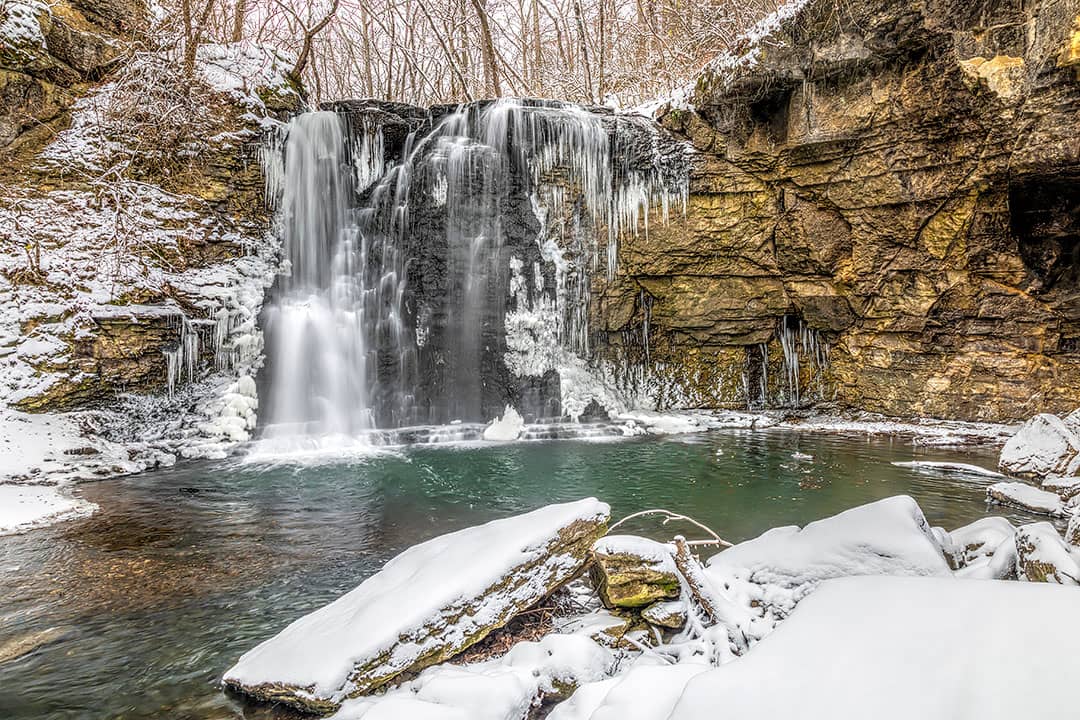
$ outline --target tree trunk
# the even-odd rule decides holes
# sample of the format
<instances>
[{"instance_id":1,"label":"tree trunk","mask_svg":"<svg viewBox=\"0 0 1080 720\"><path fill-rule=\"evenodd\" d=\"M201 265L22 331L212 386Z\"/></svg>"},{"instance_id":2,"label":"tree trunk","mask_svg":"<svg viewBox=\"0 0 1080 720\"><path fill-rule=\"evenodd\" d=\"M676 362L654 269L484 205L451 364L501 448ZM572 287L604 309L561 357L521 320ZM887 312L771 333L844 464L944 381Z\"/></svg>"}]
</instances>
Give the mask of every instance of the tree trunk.
<instances>
[{"instance_id":1,"label":"tree trunk","mask_svg":"<svg viewBox=\"0 0 1080 720\"><path fill-rule=\"evenodd\" d=\"M490 97L497 97L502 95L493 41L483 0L470 0L479 18L481 30L481 47L484 64L485 88Z\"/></svg>"}]
</instances>

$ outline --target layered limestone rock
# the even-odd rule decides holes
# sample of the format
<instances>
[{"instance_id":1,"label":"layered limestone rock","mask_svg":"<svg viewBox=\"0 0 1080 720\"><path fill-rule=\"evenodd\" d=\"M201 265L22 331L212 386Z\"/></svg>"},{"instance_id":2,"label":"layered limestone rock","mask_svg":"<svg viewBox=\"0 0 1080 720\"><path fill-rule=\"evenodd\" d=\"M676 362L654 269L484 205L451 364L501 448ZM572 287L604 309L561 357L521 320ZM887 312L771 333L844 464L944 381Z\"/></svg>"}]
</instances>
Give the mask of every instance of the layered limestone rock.
<instances>
[{"instance_id":1,"label":"layered limestone rock","mask_svg":"<svg viewBox=\"0 0 1080 720\"><path fill-rule=\"evenodd\" d=\"M225 685L261 700L286 704L303 710L323 713L336 709L344 699L369 694L395 681L399 676L437 664L467 649L574 577L583 568L593 542L605 532L610 507L591 498L577 502L549 506L526 514L451 533L412 547L389 562L381 571L333 603L298 620L277 635L245 654L224 676Z\"/></svg>"},{"instance_id":2,"label":"layered limestone rock","mask_svg":"<svg viewBox=\"0 0 1080 720\"><path fill-rule=\"evenodd\" d=\"M819 391L799 402L835 399L847 407L901 416L926 415L978 420L1027 418L1038 412L1071 411L1080 392L1080 266L1075 253L1080 244L1080 146L1075 129L1080 113L1077 48L1078 3L1041 1L1024 6L1002 0L958 4L871 0L845 3L843 13L827 0L812 0L758 43L751 37L731 55L717 59L698 80L687 108L670 105L658 112L662 124L697 148L687 215L622 243L615 282L596 281L593 314L598 327L615 338L649 327L655 372L671 386L670 402L706 406L744 405L760 398L759 379L775 397L783 327L802 322L830 348ZM803 347L803 385L812 369Z\"/></svg>"},{"instance_id":3,"label":"layered limestone rock","mask_svg":"<svg viewBox=\"0 0 1080 720\"><path fill-rule=\"evenodd\" d=\"M672 551L668 545L634 536L612 535L601 539L592 549L593 563L590 568L596 590L606 607L624 609L639 609L659 601L677 598L680 594L681 584Z\"/></svg>"}]
</instances>

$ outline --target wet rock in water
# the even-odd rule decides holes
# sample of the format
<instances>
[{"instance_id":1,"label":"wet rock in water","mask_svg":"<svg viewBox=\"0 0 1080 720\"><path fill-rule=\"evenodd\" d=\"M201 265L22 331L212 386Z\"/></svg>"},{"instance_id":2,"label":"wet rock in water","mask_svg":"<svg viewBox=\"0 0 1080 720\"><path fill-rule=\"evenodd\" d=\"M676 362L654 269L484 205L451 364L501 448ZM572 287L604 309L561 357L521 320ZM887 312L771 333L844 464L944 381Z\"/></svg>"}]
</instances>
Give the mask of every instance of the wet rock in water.
<instances>
[{"instance_id":1,"label":"wet rock in water","mask_svg":"<svg viewBox=\"0 0 1080 720\"><path fill-rule=\"evenodd\" d=\"M1080 565L1076 551L1064 541L1053 526L1046 521L1022 526L1016 530L1015 540L1017 553L1017 574L1019 579L1034 582L1044 582L1071 585L1080 584Z\"/></svg>"},{"instance_id":2,"label":"wet rock in water","mask_svg":"<svg viewBox=\"0 0 1080 720\"><path fill-rule=\"evenodd\" d=\"M677 630L682 628L686 623L688 617L686 603L678 601L671 602L657 602L644 609L641 614L643 619L651 625L656 627Z\"/></svg>"},{"instance_id":3,"label":"wet rock in water","mask_svg":"<svg viewBox=\"0 0 1080 720\"><path fill-rule=\"evenodd\" d=\"M52 627L41 631L32 632L20 635L0 643L0 665L19 659L45 645L61 640L70 633L70 628Z\"/></svg>"},{"instance_id":4,"label":"wet rock in water","mask_svg":"<svg viewBox=\"0 0 1080 720\"><path fill-rule=\"evenodd\" d=\"M476 643L574 577L585 564L590 547L605 531L610 507L592 498L576 502L547 506L536 511L447 534L408 549L350 593L289 625L285 630L245 654L224 676L225 686L265 701L282 703L306 711L325 713L335 710L343 700L369 693L392 683L398 676L442 662Z\"/></svg>"},{"instance_id":5,"label":"wet rock in water","mask_svg":"<svg viewBox=\"0 0 1080 720\"><path fill-rule=\"evenodd\" d=\"M1069 514L1064 503L1056 493L1040 489L1022 482L1002 482L989 486L986 491L988 501L1021 508L1046 515L1063 517Z\"/></svg>"},{"instance_id":6,"label":"wet rock in water","mask_svg":"<svg viewBox=\"0 0 1080 720\"><path fill-rule=\"evenodd\" d=\"M1080 439L1066 422L1054 415L1040 414L1025 422L1014 436L1007 441L1000 455L999 466L1002 471L1018 476L1043 478L1052 475L1073 475L1076 469L1076 461L1080 455Z\"/></svg>"},{"instance_id":7,"label":"wet rock in water","mask_svg":"<svg viewBox=\"0 0 1080 720\"><path fill-rule=\"evenodd\" d=\"M602 538L593 547L594 562L590 571L599 595L605 606L612 608L641 608L657 601L677 598L681 592L680 583L672 551L669 545L638 537L625 535L615 535Z\"/></svg>"}]
</instances>

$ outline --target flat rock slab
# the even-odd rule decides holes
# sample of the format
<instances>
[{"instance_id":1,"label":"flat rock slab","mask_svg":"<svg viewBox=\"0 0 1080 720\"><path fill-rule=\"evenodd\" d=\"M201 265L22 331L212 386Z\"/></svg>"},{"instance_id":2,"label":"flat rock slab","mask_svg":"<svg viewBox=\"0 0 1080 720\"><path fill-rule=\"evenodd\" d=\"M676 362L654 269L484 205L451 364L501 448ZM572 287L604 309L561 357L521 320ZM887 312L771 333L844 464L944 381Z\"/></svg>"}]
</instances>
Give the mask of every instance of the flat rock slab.
<instances>
[{"instance_id":1,"label":"flat rock slab","mask_svg":"<svg viewBox=\"0 0 1080 720\"><path fill-rule=\"evenodd\" d=\"M1069 512L1057 493L1043 490L1021 482L1004 482L995 484L987 488L987 497L989 501L1011 506L1018 507L1031 511L1057 517L1063 517L1068 516Z\"/></svg>"},{"instance_id":2,"label":"flat rock slab","mask_svg":"<svg viewBox=\"0 0 1080 720\"><path fill-rule=\"evenodd\" d=\"M554 506L441 536L406 550L357 588L327 606L297 620L280 633L247 653L224 675L224 685L262 700L283 703L309 712L326 713L335 710L343 700L378 690L406 671L416 671L449 658L466 649L573 577L584 565L593 542L605 532L609 506L592 498Z\"/></svg>"}]
</instances>

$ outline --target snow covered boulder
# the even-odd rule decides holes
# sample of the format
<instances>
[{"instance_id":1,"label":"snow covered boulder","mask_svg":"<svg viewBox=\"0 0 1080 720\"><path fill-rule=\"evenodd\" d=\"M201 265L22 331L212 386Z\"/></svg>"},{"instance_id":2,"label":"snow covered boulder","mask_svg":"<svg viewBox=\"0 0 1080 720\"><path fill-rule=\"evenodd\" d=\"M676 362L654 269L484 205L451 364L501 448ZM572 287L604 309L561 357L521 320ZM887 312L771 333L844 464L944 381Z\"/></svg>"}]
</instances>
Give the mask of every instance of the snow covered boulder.
<instances>
[{"instance_id":1,"label":"snow covered boulder","mask_svg":"<svg viewBox=\"0 0 1080 720\"><path fill-rule=\"evenodd\" d=\"M262 700L286 704L303 710L324 713L337 709L343 700L371 692L385 686L406 671L413 672L448 659L477 642L572 578L584 566L591 546L606 529L610 507L592 498L556 505L441 536L408 549L357 588L332 603L292 623L280 633L245 654L224 676L224 685Z\"/></svg>"},{"instance_id":2,"label":"snow covered boulder","mask_svg":"<svg viewBox=\"0 0 1080 720\"><path fill-rule=\"evenodd\" d=\"M1065 534L1065 541L1075 548L1080 548L1080 515L1073 515L1070 519Z\"/></svg>"},{"instance_id":3,"label":"snow covered boulder","mask_svg":"<svg viewBox=\"0 0 1080 720\"><path fill-rule=\"evenodd\" d=\"M1004 482L992 485L986 489L987 497L989 502L1018 507L1038 513L1054 516L1066 516L1068 512L1065 505L1058 494L1037 488L1022 482Z\"/></svg>"},{"instance_id":4,"label":"snow covered boulder","mask_svg":"<svg viewBox=\"0 0 1080 720\"><path fill-rule=\"evenodd\" d=\"M517 440L520 436L525 424L521 415L511 406L507 405L502 417L496 418L486 427L483 433L483 440L507 442Z\"/></svg>"},{"instance_id":5,"label":"snow covered boulder","mask_svg":"<svg viewBox=\"0 0 1080 720\"><path fill-rule=\"evenodd\" d=\"M1015 533L1017 573L1018 579L1034 582L1045 582L1069 585L1077 585L1080 581L1080 568L1075 550L1064 541L1053 526L1047 521L1020 526Z\"/></svg>"},{"instance_id":6,"label":"snow covered boulder","mask_svg":"<svg viewBox=\"0 0 1080 720\"><path fill-rule=\"evenodd\" d=\"M1011 545L1015 532L1014 526L1004 518L995 516L982 518L968 525L952 531L949 535L955 549L958 568L962 569L988 563L1003 546ZM1012 573L1011 568L1005 567L1000 570L1003 576Z\"/></svg>"},{"instance_id":7,"label":"snow covered boulder","mask_svg":"<svg viewBox=\"0 0 1080 720\"><path fill-rule=\"evenodd\" d=\"M608 608L641 608L657 601L677 598L680 593L680 582L671 546L640 537L625 535L613 535L601 539L592 547L594 561L591 567L591 574L601 600Z\"/></svg>"},{"instance_id":8,"label":"snow covered boulder","mask_svg":"<svg viewBox=\"0 0 1080 720\"><path fill-rule=\"evenodd\" d=\"M881 720L1006 720L1066 717L1076 714L1075 649L1080 641L1080 624L1061 620L1075 615L1076 589L1024 583L933 578L838 578L824 583L778 629L742 658L690 679L671 713L652 716L666 720L758 720L769 719L830 720L857 718Z\"/></svg>"},{"instance_id":9,"label":"snow covered boulder","mask_svg":"<svg viewBox=\"0 0 1080 720\"><path fill-rule=\"evenodd\" d=\"M733 579L747 581L766 587L763 602L786 613L821 581L844 576L884 575L947 576L952 573L936 537L917 503L909 496L896 496L851 509L834 516L808 524L802 529L792 526L773 529L756 538L727 549L709 559L706 571L714 587L722 588L733 584Z\"/></svg>"},{"instance_id":10,"label":"snow covered boulder","mask_svg":"<svg viewBox=\"0 0 1080 720\"><path fill-rule=\"evenodd\" d=\"M999 467L1003 472L1024 477L1045 477L1051 475L1073 474L1076 468L1071 466L1080 453L1080 437L1062 419L1050 414L1040 414L1027 421L1006 443L999 458Z\"/></svg>"},{"instance_id":11,"label":"snow covered boulder","mask_svg":"<svg viewBox=\"0 0 1080 720\"><path fill-rule=\"evenodd\" d=\"M642 619L654 627L677 630L683 628L688 619L687 606L685 602L674 601L672 602L656 602L644 609L641 614Z\"/></svg>"}]
</instances>

